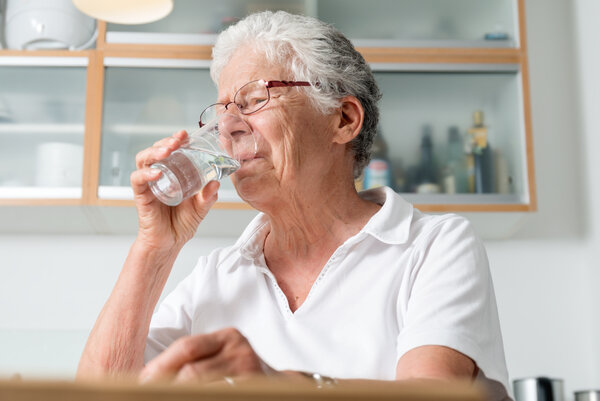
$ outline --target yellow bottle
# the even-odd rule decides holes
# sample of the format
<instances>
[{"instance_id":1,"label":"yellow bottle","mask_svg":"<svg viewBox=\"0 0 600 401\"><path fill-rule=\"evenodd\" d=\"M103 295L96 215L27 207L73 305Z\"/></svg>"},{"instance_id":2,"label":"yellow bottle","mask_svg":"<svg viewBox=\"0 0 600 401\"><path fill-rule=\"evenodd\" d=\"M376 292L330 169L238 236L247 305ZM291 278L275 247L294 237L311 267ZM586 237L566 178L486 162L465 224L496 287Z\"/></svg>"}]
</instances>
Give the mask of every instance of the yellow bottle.
<instances>
[{"instance_id":1,"label":"yellow bottle","mask_svg":"<svg viewBox=\"0 0 600 401\"><path fill-rule=\"evenodd\" d=\"M483 192L483 178L481 162L481 158L483 151L488 145L488 129L484 124L484 116L483 111L478 110L473 113L473 125L467 132L467 137L465 143L465 150L467 154L467 173L468 193L479 193Z\"/></svg>"}]
</instances>

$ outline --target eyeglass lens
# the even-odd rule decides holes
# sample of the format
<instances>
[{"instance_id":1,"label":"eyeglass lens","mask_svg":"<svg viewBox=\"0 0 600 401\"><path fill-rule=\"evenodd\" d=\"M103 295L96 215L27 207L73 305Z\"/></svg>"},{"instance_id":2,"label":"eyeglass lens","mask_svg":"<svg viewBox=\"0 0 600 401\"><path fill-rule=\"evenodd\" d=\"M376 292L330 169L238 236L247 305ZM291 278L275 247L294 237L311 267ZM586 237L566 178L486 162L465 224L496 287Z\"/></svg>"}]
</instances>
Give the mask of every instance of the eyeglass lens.
<instances>
[{"instance_id":1,"label":"eyeglass lens","mask_svg":"<svg viewBox=\"0 0 600 401\"><path fill-rule=\"evenodd\" d=\"M215 104L210 106L202 112L200 123L205 124L212 120L224 112L231 107L232 103L236 105L239 111L243 114L250 114L256 112L266 105L269 99L269 93L264 80L259 80L247 83L238 90L234 96L233 102L226 105L224 104Z\"/></svg>"}]
</instances>

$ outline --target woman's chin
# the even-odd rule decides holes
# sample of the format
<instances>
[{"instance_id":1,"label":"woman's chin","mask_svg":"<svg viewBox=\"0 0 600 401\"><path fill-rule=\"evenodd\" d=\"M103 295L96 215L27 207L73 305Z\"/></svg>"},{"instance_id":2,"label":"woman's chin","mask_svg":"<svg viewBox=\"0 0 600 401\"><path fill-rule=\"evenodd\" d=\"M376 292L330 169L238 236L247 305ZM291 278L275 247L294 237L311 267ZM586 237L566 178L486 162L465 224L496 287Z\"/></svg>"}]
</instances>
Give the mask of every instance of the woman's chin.
<instances>
[{"instance_id":1,"label":"woman's chin","mask_svg":"<svg viewBox=\"0 0 600 401\"><path fill-rule=\"evenodd\" d=\"M238 177L234 175L232 178L233 183L240 198L252 206L256 207L271 198L273 198L273 194L270 194L270 188L274 188L266 180L256 176L248 176Z\"/></svg>"},{"instance_id":2,"label":"woman's chin","mask_svg":"<svg viewBox=\"0 0 600 401\"><path fill-rule=\"evenodd\" d=\"M248 176L239 177L235 175L231 177L235 188L240 197L246 202L250 199L256 197L260 192L261 185L259 181L256 177Z\"/></svg>"}]
</instances>

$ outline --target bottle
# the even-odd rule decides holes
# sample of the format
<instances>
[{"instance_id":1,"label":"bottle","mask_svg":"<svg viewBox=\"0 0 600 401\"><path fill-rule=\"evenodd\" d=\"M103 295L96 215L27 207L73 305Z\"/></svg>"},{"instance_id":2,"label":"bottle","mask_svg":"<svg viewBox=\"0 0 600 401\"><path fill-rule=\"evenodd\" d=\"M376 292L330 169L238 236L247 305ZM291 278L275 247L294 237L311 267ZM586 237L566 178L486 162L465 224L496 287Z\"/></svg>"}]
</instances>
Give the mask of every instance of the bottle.
<instances>
[{"instance_id":1,"label":"bottle","mask_svg":"<svg viewBox=\"0 0 600 401\"><path fill-rule=\"evenodd\" d=\"M119 151L113 151L111 154L111 186L122 186L122 172L120 160L121 159Z\"/></svg>"},{"instance_id":2,"label":"bottle","mask_svg":"<svg viewBox=\"0 0 600 401\"><path fill-rule=\"evenodd\" d=\"M437 185L434 156L432 133L432 127L429 125L424 125L422 134L420 150L419 175L418 184L416 188L416 193L439 193L441 188Z\"/></svg>"},{"instance_id":3,"label":"bottle","mask_svg":"<svg viewBox=\"0 0 600 401\"><path fill-rule=\"evenodd\" d=\"M365 189L369 189L384 186L391 186L392 181L391 172L391 164L388 157L388 151L387 144L384 139L382 133L378 130L374 139L371 150L371 159L369 163L365 168L364 172L363 187Z\"/></svg>"},{"instance_id":4,"label":"bottle","mask_svg":"<svg viewBox=\"0 0 600 401\"><path fill-rule=\"evenodd\" d=\"M495 189L497 194L509 194L513 192L513 181L507 160L499 149L495 149L494 154L494 167L496 188Z\"/></svg>"},{"instance_id":5,"label":"bottle","mask_svg":"<svg viewBox=\"0 0 600 401\"><path fill-rule=\"evenodd\" d=\"M478 110L473 113L473 125L467 132L468 134L465 148L467 153L467 172L469 192L474 193L491 193L494 189L493 164L493 156L489 142L488 135L488 129L484 124L484 116L483 111Z\"/></svg>"},{"instance_id":6,"label":"bottle","mask_svg":"<svg viewBox=\"0 0 600 401\"><path fill-rule=\"evenodd\" d=\"M463 142L457 126L451 126L448 131L448 140L445 165L443 171L443 182L444 192L450 194L463 193L467 192L467 181L466 158L463 149Z\"/></svg>"},{"instance_id":7,"label":"bottle","mask_svg":"<svg viewBox=\"0 0 600 401\"><path fill-rule=\"evenodd\" d=\"M393 181L394 186L394 190L399 193L406 192L407 188L407 179L405 171L402 161L403 160L399 160L393 164L393 172L394 183Z\"/></svg>"}]
</instances>

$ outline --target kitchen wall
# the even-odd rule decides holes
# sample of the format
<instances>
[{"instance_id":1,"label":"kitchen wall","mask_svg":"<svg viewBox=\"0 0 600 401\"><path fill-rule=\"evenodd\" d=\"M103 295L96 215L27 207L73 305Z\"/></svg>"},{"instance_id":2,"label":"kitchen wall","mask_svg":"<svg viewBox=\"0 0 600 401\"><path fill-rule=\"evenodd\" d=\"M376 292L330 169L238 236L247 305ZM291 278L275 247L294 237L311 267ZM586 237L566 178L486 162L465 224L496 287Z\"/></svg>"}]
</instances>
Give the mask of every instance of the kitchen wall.
<instances>
[{"instance_id":1,"label":"kitchen wall","mask_svg":"<svg viewBox=\"0 0 600 401\"><path fill-rule=\"evenodd\" d=\"M535 159L539 206L538 212L527 215L516 233L507 240L486 240L496 290L509 370L511 378L544 375L565 379L568 400L574 390L600 386L600 297L596 283L600 282L600 212L595 206L600 205L600 161L594 153L600 148L600 56L597 48L600 32L596 19L600 12L600 3L596 0L526 0ZM0 377L20 373L25 377L48 376L72 376L87 333L115 281L133 236L11 235L0 235ZM234 237L196 238L187 245L177 262L167 288L190 272L197 257L215 247L233 243ZM250 217L246 211L240 218L245 220ZM27 215L27 208L18 212Z\"/></svg>"},{"instance_id":2,"label":"kitchen wall","mask_svg":"<svg viewBox=\"0 0 600 401\"><path fill-rule=\"evenodd\" d=\"M597 20L600 15L600 2L592 0L581 1L575 2L575 14L577 23L575 30L578 40L576 44L578 65L577 85L580 89L581 108L577 114L581 121L582 132L585 133L581 157L584 163L585 175L585 182L588 183L586 211L587 231L587 246L586 259L589 276L587 284L590 292L590 301L594 307L590 319L592 324L591 333L595 348L590 349L596 381L595 387L600 388L600 320L600 293L597 289L597 283L600 283L600 211L598 207L600 203L600 161L597 156L597 152L600 148L600 117L597 113L600 109L600 51L597 46L600 38L600 27Z\"/></svg>"},{"instance_id":3,"label":"kitchen wall","mask_svg":"<svg viewBox=\"0 0 600 401\"><path fill-rule=\"evenodd\" d=\"M564 378L569 400L574 389L600 388L600 344L598 338L600 323L600 302L595 285L600 277L600 217L596 206L600 204L600 162L593 152L599 149L598 134L600 130L600 79L597 74L600 66L597 43L600 33L596 18L600 13L600 3L594 0L561 0L541 1L526 1L531 85L534 141L540 210L526 219L520 231L508 241L487 242L498 298L509 368L512 377L543 375Z\"/></svg>"}]
</instances>

